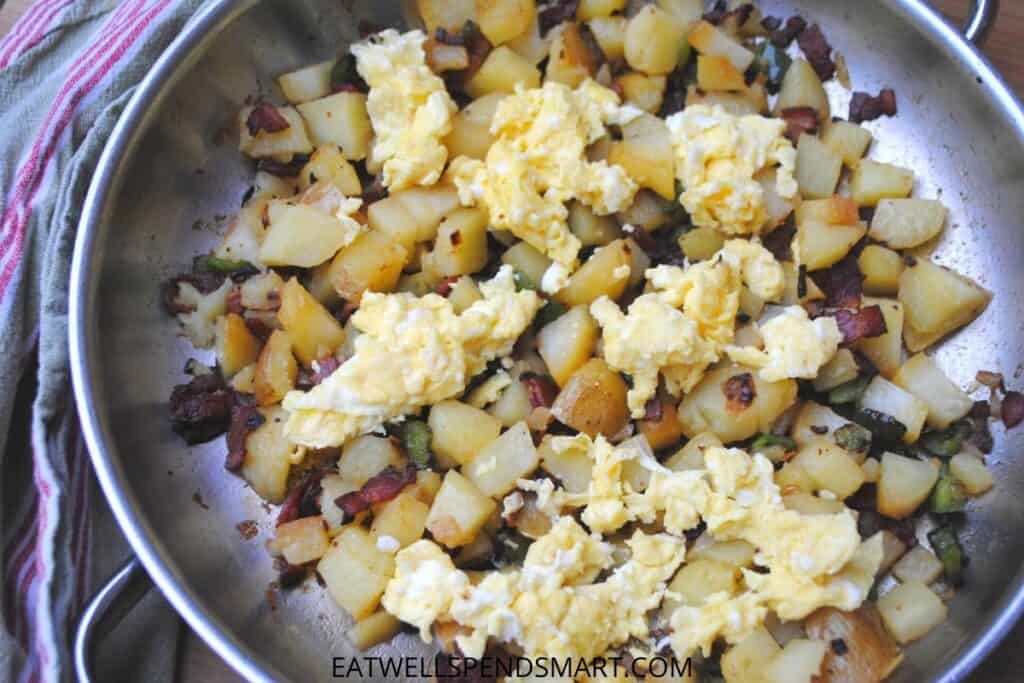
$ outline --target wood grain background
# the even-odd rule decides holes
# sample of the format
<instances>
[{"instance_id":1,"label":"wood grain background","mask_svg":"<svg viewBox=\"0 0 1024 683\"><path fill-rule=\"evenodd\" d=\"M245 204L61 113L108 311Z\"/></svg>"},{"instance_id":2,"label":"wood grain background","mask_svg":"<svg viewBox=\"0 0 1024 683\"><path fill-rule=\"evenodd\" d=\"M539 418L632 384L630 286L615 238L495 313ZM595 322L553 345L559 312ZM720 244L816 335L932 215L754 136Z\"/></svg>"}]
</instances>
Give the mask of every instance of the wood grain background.
<instances>
[{"instance_id":1,"label":"wood grain background","mask_svg":"<svg viewBox=\"0 0 1024 683\"><path fill-rule=\"evenodd\" d=\"M985 46L985 52L1020 95L1024 96L1024 0L1004 0L999 16ZM242 680L235 674L183 624L182 645L179 652L178 680L184 683L235 683ZM1024 621L970 679L975 683L1022 681L1024 677ZM32 4L33 0L9 0L0 7L0 36L5 35L20 15ZM956 21L962 21L967 12L968 0L932 0L932 4Z\"/></svg>"}]
</instances>

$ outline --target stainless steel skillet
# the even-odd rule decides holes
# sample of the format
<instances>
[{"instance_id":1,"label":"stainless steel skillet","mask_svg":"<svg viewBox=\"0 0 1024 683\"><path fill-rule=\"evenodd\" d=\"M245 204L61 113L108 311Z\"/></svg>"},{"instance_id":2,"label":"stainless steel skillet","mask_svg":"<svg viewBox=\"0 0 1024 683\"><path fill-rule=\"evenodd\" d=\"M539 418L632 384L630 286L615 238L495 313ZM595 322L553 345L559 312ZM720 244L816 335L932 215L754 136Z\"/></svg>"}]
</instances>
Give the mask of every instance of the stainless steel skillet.
<instances>
[{"instance_id":1,"label":"stainless steel skillet","mask_svg":"<svg viewBox=\"0 0 1024 683\"><path fill-rule=\"evenodd\" d=\"M236 210L251 173L224 131L247 94L273 91L271 75L329 57L355 36L360 19L384 25L402 24L400 3L369 0L213 0L195 17L142 82L109 141L93 180L78 233L70 287L70 342L75 393L95 468L108 500L137 556L89 609L80 631L77 653L84 681L89 646L110 607L120 606L120 590L144 585L147 573L196 632L238 672L255 681L331 679L331 657L355 654L344 638L345 619L319 590L291 592L272 609L263 596L274 574L260 539L244 540L234 527L242 520L258 520L264 533L271 531L269 516L253 493L223 471L222 443L186 450L168 428L165 402L191 350L157 306L158 283L215 242L211 229L193 230L193 225ZM1024 360L1024 243L1017 223L1024 214L1024 110L986 60L955 30L919 0L764 0L765 10L778 16L798 12L823 24L833 45L847 57L857 89L896 88L901 115L870 124L878 141L870 155L916 169L919 196L943 198L953 216L934 258L980 280L997 294L992 306L976 324L946 342L935 354L952 377L965 386L978 368L999 369L1013 377ZM1007 632L1024 608L1024 495L1024 432L997 435L996 490L971 505L965 545L972 558L967 585L952 603L949 621L911 649L894 681L961 680ZM416 637L404 634L374 653L384 656L422 652ZM967 34L978 38L993 15L994 2L977 2ZM843 112L849 95L833 85L833 106ZM197 490L209 506L206 510L191 501Z\"/></svg>"}]
</instances>

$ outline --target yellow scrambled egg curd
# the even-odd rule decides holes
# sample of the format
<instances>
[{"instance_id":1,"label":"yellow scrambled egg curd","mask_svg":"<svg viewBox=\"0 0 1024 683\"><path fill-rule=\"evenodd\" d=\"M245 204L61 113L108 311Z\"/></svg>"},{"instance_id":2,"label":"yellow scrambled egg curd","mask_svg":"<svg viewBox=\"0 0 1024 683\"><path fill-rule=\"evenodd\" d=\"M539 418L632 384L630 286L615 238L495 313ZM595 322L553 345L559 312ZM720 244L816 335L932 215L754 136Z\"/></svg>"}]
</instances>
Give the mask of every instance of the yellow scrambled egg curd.
<instances>
[{"instance_id":1,"label":"yellow scrambled egg curd","mask_svg":"<svg viewBox=\"0 0 1024 683\"><path fill-rule=\"evenodd\" d=\"M783 198L793 198L797 192L797 184L794 178L796 155L793 145L784 136L786 124L783 120L754 115L734 116L720 106L694 105L668 118L667 123L672 135L676 164L676 174L683 187L680 201L690 215L694 225L714 228L729 234L757 235L769 219L762 187L755 177L759 171L777 166L776 190Z\"/></svg>"},{"instance_id":2,"label":"yellow scrambled egg curd","mask_svg":"<svg viewBox=\"0 0 1024 683\"><path fill-rule=\"evenodd\" d=\"M589 80L575 90L550 80L540 88L525 90L521 87L499 103L490 130L495 137L484 161L459 156L451 162L448 173L458 190L463 205L481 203L487 207L494 227L511 232L569 270L575 268L581 243L568 229L566 201L577 199L602 216L630 207L638 187L620 166L586 160L586 147L607 134L606 123L622 121L625 115L617 94Z\"/></svg>"},{"instance_id":3,"label":"yellow scrambled egg curd","mask_svg":"<svg viewBox=\"0 0 1024 683\"><path fill-rule=\"evenodd\" d=\"M773 382L789 378L814 379L820 368L834 356L843 337L834 318L825 315L811 320L803 306L790 306L758 328L764 341L764 348L728 346L727 351L731 359L739 363L760 369L759 375L766 381Z\"/></svg>"},{"instance_id":4,"label":"yellow scrambled egg curd","mask_svg":"<svg viewBox=\"0 0 1024 683\"><path fill-rule=\"evenodd\" d=\"M629 560L613 570L606 580L595 584L583 580L613 566L612 548L596 534L589 534L571 517L561 518L529 548L522 569L490 573L474 586L465 574L454 567L450 558L432 541L420 540L396 554L396 574L388 583L381 604L398 618L419 627L423 638L428 641L430 624L437 621L456 622L467 631L456 636L457 645L469 657L481 657L489 638L519 645L527 657L548 656L590 660L631 639L649 637L647 613L661 604L667 583L685 558L685 540L664 534L649 535L637 530L626 543L631 551Z\"/></svg>"},{"instance_id":5,"label":"yellow scrambled egg curd","mask_svg":"<svg viewBox=\"0 0 1024 683\"><path fill-rule=\"evenodd\" d=\"M393 191L416 185L432 185L442 176L447 158L447 150L441 139L451 131L452 120L457 108L447 91L443 80L433 73L426 64L423 46L427 35L418 30L400 34L392 28L373 35L368 41L352 45L351 52L356 58L357 70L370 87L367 102L367 110L376 136L371 150L368 166L383 168L383 183Z\"/></svg>"},{"instance_id":6,"label":"yellow scrambled egg curd","mask_svg":"<svg viewBox=\"0 0 1024 683\"><path fill-rule=\"evenodd\" d=\"M511 266L504 266L491 281L480 284L483 297L458 316L447 299L432 293L419 298L407 293L387 294L367 292L351 321L362 334L354 341L354 355L324 381L306 393L294 391L286 395L282 406L291 413L285 427L285 434L295 443L316 448L341 445L351 438L381 428L385 422L462 393L473 376L484 369L488 361L507 355L542 305L535 291L516 291Z\"/></svg>"}]
</instances>

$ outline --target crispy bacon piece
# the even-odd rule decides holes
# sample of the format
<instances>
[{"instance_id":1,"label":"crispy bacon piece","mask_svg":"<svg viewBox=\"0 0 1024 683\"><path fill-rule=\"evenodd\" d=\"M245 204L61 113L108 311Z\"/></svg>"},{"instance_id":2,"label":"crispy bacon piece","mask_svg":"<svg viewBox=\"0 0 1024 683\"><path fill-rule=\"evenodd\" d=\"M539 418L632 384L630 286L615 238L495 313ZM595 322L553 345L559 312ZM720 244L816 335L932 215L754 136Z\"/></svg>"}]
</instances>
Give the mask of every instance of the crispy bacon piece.
<instances>
[{"instance_id":1,"label":"crispy bacon piece","mask_svg":"<svg viewBox=\"0 0 1024 683\"><path fill-rule=\"evenodd\" d=\"M437 42L452 46L465 47L465 41L462 33L453 33L442 27L438 27L435 32L434 39Z\"/></svg>"},{"instance_id":2,"label":"crispy bacon piece","mask_svg":"<svg viewBox=\"0 0 1024 683\"><path fill-rule=\"evenodd\" d=\"M370 508L372 505L393 499L407 486L416 482L416 467L410 464L403 471L390 466L367 481L360 490L345 494L335 499L335 504L350 518Z\"/></svg>"},{"instance_id":3,"label":"crispy bacon piece","mask_svg":"<svg viewBox=\"0 0 1024 683\"><path fill-rule=\"evenodd\" d=\"M718 0L711 9L701 17L706 21L714 25L721 25L727 20L731 19L735 21L735 26L741 27L746 23L754 9L753 4L747 3L739 6L731 10L728 9L728 3L724 0Z\"/></svg>"},{"instance_id":4,"label":"crispy bacon piece","mask_svg":"<svg viewBox=\"0 0 1024 683\"><path fill-rule=\"evenodd\" d=\"M462 276L449 276L442 279L435 287L435 292L439 295L445 297L449 296L455 284L460 278Z\"/></svg>"},{"instance_id":5,"label":"crispy bacon piece","mask_svg":"<svg viewBox=\"0 0 1024 683\"><path fill-rule=\"evenodd\" d=\"M236 473L243 465L246 454L246 440L249 434L264 424L265 418L255 405L254 397L235 392L230 414L230 421L226 439L228 450L225 462L225 469Z\"/></svg>"},{"instance_id":6,"label":"crispy bacon piece","mask_svg":"<svg viewBox=\"0 0 1024 683\"><path fill-rule=\"evenodd\" d=\"M1002 421L1007 429L1013 428L1020 424L1024 419L1024 394L1016 391L1007 391L1004 396L1002 401L1001 412Z\"/></svg>"},{"instance_id":7,"label":"crispy bacon piece","mask_svg":"<svg viewBox=\"0 0 1024 683\"><path fill-rule=\"evenodd\" d=\"M831 56L832 49L818 24L812 24L800 33L797 38L798 44L822 82L831 79L835 73L836 66Z\"/></svg>"},{"instance_id":8,"label":"crispy bacon piece","mask_svg":"<svg viewBox=\"0 0 1024 683\"><path fill-rule=\"evenodd\" d=\"M289 122L278 110L274 105L263 102L257 104L252 110L247 118L246 123L249 134L254 137L261 131L269 133L275 133L287 130L290 126Z\"/></svg>"},{"instance_id":9,"label":"crispy bacon piece","mask_svg":"<svg viewBox=\"0 0 1024 683\"><path fill-rule=\"evenodd\" d=\"M741 413L751 405L757 396L756 387L751 373L747 372L729 378L722 386L727 402L727 411L733 414Z\"/></svg>"},{"instance_id":10,"label":"crispy bacon piece","mask_svg":"<svg viewBox=\"0 0 1024 683\"><path fill-rule=\"evenodd\" d=\"M542 407L550 408L553 404L559 392L558 388L551 377L530 372L525 372L520 376L520 380L526 387L530 403L533 408Z\"/></svg>"},{"instance_id":11,"label":"crispy bacon piece","mask_svg":"<svg viewBox=\"0 0 1024 683\"><path fill-rule=\"evenodd\" d=\"M547 35L548 31L562 23L573 19L576 15L579 3L579 0L554 0L538 10L538 23L541 36L543 37Z\"/></svg>"},{"instance_id":12,"label":"crispy bacon piece","mask_svg":"<svg viewBox=\"0 0 1024 683\"><path fill-rule=\"evenodd\" d=\"M859 339L879 336L887 332L885 319L879 306L873 305L854 311L844 309L838 310L832 313L843 336L842 343L849 344Z\"/></svg>"},{"instance_id":13,"label":"crispy bacon piece","mask_svg":"<svg viewBox=\"0 0 1024 683\"><path fill-rule=\"evenodd\" d=\"M860 308L861 304L863 277L855 258L852 253L828 269L816 272L812 279L826 294L825 306L831 308Z\"/></svg>"},{"instance_id":14,"label":"crispy bacon piece","mask_svg":"<svg viewBox=\"0 0 1024 683\"><path fill-rule=\"evenodd\" d=\"M854 123L874 120L884 116L894 117L898 111L895 93L893 89L887 88L881 90L877 96L872 96L866 92L854 92L851 98L849 112L849 120Z\"/></svg>"},{"instance_id":15,"label":"crispy bacon piece","mask_svg":"<svg viewBox=\"0 0 1024 683\"><path fill-rule=\"evenodd\" d=\"M174 432L178 434L190 445L208 441L225 432L229 427L232 402L232 393L226 386L222 377L216 372L196 376L187 384L178 385L173 388L169 403L171 425Z\"/></svg>"},{"instance_id":16,"label":"crispy bacon piece","mask_svg":"<svg viewBox=\"0 0 1024 683\"><path fill-rule=\"evenodd\" d=\"M289 491L287 496L280 509L276 523L276 527L301 518L319 514L317 499L321 492L320 481L327 472L323 467L317 467L306 472L302 477Z\"/></svg>"},{"instance_id":17,"label":"crispy bacon piece","mask_svg":"<svg viewBox=\"0 0 1024 683\"><path fill-rule=\"evenodd\" d=\"M333 356L328 356L317 360L316 366L311 376L311 381L314 386L321 383L342 365L342 361Z\"/></svg>"},{"instance_id":18,"label":"crispy bacon piece","mask_svg":"<svg viewBox=\"0 0 1024 683\"><path fill-rule=\"evenodd\" d=\"M370 204L387 197L389 192L384 184L382 175L374 176L373 181L364 189L361 198L366 205Z\"/></svg>"},{"instance_id":19,"label":"crispy bacon piece","mask_svg":"<svg viewBox=\"0 0 1024 683\"><path fill-rule=\"evenodd\" d=\"M656 397L649 400L645 405L645 412L644 419L648 421L659 422L663 419L664 412L662 403L660 398Z\"/></svg>"},{"instance_id":20,"label":"crispy bacon piece","mask_svg":"<svg viewBox=\"0 0 1024 683\"><path fill-rule=\"evenodd\" d=\"M771 42L780 47L788 47L805 29L807 25L806 21L800 16L792 16L786 20L785 24L780 28L776 25L776 29L769 29L770 33L769 38Z\"/></svg>"},{"instance_id":21,"label":"crispy bacon piece","mask_svg":"<svg viewBox=\"0 0 1024 683\"><path fill-rule=\"evenodd\" d=\"M769 233L763 236L762 241L763 246L779 261L792 260L792 244L796 231L796 227L794 222L790 220Z\"/></svg>"},{"instance_id":22,"label":"crispy bacon piece","mask_svg":"<svg viewBox=\"0 0 1024 683\"><path fill-rule=\"evenodd\" d=\"M818 129L817 113L813 108L806 106L801 106L782 109L781 118L787 122L787 128L785 132L786 137L796 144L803 133L815 134Z\"/></svg>"},{"instance_id":23,"label":"crispy bacon piece","mask_svg":"<svg viewBox=\"0 0 1024 683\"><path fill-rule=\"evenodd\" d=\"M229 292L226 303L226 310L230 313L241 315L245 310L242 303L241 289L235 288Z\"/></svg>"}]
</instances>

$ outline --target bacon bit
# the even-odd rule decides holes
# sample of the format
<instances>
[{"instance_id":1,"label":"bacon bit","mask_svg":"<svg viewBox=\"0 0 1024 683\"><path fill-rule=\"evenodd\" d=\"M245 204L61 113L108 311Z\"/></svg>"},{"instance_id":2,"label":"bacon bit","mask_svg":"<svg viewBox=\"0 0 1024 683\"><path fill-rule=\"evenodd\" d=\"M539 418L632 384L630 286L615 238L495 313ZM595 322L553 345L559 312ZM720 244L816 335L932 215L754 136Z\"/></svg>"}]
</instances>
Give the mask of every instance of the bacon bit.
<instances>
[{"instance_id":1,"label":"bacon bit","mask_svg":"<svg viewBox=\"0 0 1024 683\"><path fill-rule=\"evenodd\" d=\"M311 375L310 381L314 386L321 383L338 369L342 364L341 360L333 356L327 356L318 360L315 367Z\"/></svg>"},{"instance_id":2,"label":"bacon bit","mask_svg":"<svg viewBox=\"0 0 1024 683\"><path fill-rule=\"evenodd\" d=\"M971 417L978 418L987 418L991 416L991 407L988 401L982 400L978 400L973 403L971 410L969 414Z\"/></svg>"},{"instance_id":3,"label":"bacon bit","mask_svg":"<svg viewBox=\"0 0 1024 683\"><path fill-rule=\"evenodd\" d=\"M1005 386L1003 374L990 371L981 370L976 373L976 381L985 386L994 389L1001 389Z\"/></svg>"},{"instance_id":4,"label":"bacon bit","mask_svg":"<svg viewBox=\"0 0 1024 683\"><path fill-rule=\"evenodd\" d=\"M558 388L551 377L530 372L525 372L520 376L520 380L526 387L530 403L534 408L539 407L545 407L550 408L553 404L559 392Z\"/></svg>"},{"instance_id":5,"label":"bacon bit","mask_svg":"<svg viewBox=\"0 0 1024 683\"><path fill-rule=\"evenodd\" d=\"M576 15L579 3L579 0L554 0L538 11L538 23L541 37L545 37L548 31L566 21L572 20Z\"/></svg>"},{"instance_id":6,"label":"bacon bit","mask_svg":"<svg viewBox=\"0 0 1024 683\"><path fill-rule=\"evenodd\" d=\"M226 437L228 451L225 463L225 469L236 473L243 465L246 455L246 441L249 434L265 423L265 418L255 405L254 397L236 392L234 396L234 404L231 408L230 423Z\"/></svg>"},{"instance_id":7,"label":"bacon bit","mask_svg":"<svg viewBox=\"0 0 1024 683\"><path fill-rule=\"evenodd\" d=\"M729 378L722 386L726 401L727 411L733 414L737 414L746 410L757 397L756 387L751 373L747 372Z\"/></svg>"},{"instance_id":8,"label":"bacon bit","mask_svg":"<svg viewBox=\"0 0 1024 683\"><path fill-rule=\"evenodd\" d=\"M787 222L762 237L762 244L778 261L786 261L792 259L792 244L796 231L796 225L792 222Z\"/></svg>"},{"instance_id":9,"label":"bacon bit","mask_svg":"<svg viewBox=\"0 0 1024 683\"><path fill-rule=\"evenodd\" d=\"M448 276L436 285L435 291L439 296L448 297L454 287L455 283L459 280L461 276Z\"/></svg>"},{"instance_id":10,"label":"bacon bit","mask_svg":"<svg viewBox=\"0 0 1024 683\"><path fill-rule=\"evenodd\" d=\"M712 8L701 17L707 22L717 26L722 24L729 20L734 21L737 28L742 26L749 20L754 8L753 4L747 3L729 11L727 2L724 0L718 0Z\"/></svg>"},{"instance_id":11,"label":"bacon bit","mask_svg":"<svg viewBox=\"0 0 1024 683\"><path fill-rule=\"evenodd\" d=\"M358 83L346 82L333 86L332 90L332 94L343 93L341 92L358 93L363 93L367 92Z\"/></svg>"},{"instance_id":12,"label":"bacon bit","mask_svg":"<svg viewBox=\"0 0 1024 683\"><path fill-rule=\"evenodd\" d=\"M831 57L832 49L818 24L812 24L799 34L797 38L798 44L819 77L823 81L827 81L833 77L836 67Z\"/></svg>"},{"instance_id":13,"label":"bacon bit","mask_svg":"<svg viewBox=\"0 0 1024 683\"><path fill-rule=\"evenodd\" d=\"M245 316L244 321L248 330L255 336L262 341L266 341L272 333L273 329L266 321L259 317Z\"/></svg>"},{"instance_id":14,"label":"bacon bit","mask_svg":"<svg viewBox=\"0 0 1024 683\"><path fill-rule=\"evenodd\" d=\"M1024 394L1016 391L1007 391L1003 397L1001 415L1003 423L1007 429L1014 428L1024 420Z\"/></svg>"},{"instance_id":15,"label":"bacon bit","mask_svg":"<svg viewBox=\"0 0 1024 683\"><path fill-rule=\"evenodd\" d=\"M370 204L385 198L388 196L388 190L384 183L382 175L377 175L373 180L363 191L361 198L366 205Z\"/></svg>"},{"instance_id":16,"label":"bacon bit","mask_svg":"<svg viewBox=\"0 0 1024 683\"><path fill-rule=\"evenodd\" d=\"M792 16L786 20L785 24L781 29L777 28L771 31L769 37L772 43L780 47L788 47L805 29L807 25L806 21L800 16Z\"/></svg>"},{"instance_id":17,"label":"bacon bit","mask_svg":"<svg viewBox=\"0 0 1024 683\"><path fill-rule=\"evenodd\" d=\"M169 407L172 430L183 438L190 445L208 441L225 432L229 427L232 398L232 393L227 388L222 377L216 372L193 377L189 383L175 386L169 399Z\"/></svg>"},{"instance_id":18,"label":"bacon bit","mask_svg":"<svg viewBox=\"0 0 1024 683\"><path fill-rule=\"evenodd\" d=\"M823 315L826 307L824 302L820 300L812 300L804 303L802 307L807 311L809 318L814 319Z\"/></svg>"},{"instance_id":19,"label":"bacon bit","mask_svg":"<svg viewBox=\"0 0 1024 683\"><path fill-rule=\"evenodd\" d=\"M198 490L193 493L192 497L192 501L197 505L203 509L208 510L210 509L209 505L205 503L199 491Z\"/></svg>"},{"instance_id":20,"label":"bacon bit","mask_svg":"<svg viewBox=\"0 0 1024 683\"><path fill-rule=\"evenodd\" d=\"M295 588L303 582L308 574L308 570L305 566L282 563L285 565L280 568L277 581L276 583L281 590L287 590Z\"/></svg>"},{"instance_id":21,"label":"bacon bit","mask_svg":"<svg viewBox=\"0 0 1024 683\"><path fill-rule=\"evenodd\" d=\"M862 338L877 337L887 332L885 320L880 307L876 304L856 311L852 311L843 309L836 311L832 314L843 336L842 343L849 344Z\"/></svg>"},{"instance_id":22,"label":"bacon bit","mask_svg":"<svg viewBox=\"0 0 1024 683\"><path fill-rule=\"evenodd\" d=\"M244 540L250 540L258 534L258 525L253 519L247 519L249 520L244 520L238 523L235 528Z\"/></svg>"},{"instance_id":23,"label":"bacon bit","mask_svg":"<svg viewBox=\"0 0 1024 683\"><path fill-rule=\"evenodd\" d=\"M434 40L438 42L451 46L465 47L465 39L461 33L451 33L443 27L438 27L435 32Z\"/></svg>"},{"instance_id":24,"label":"bacon bit","mask_svg":"<svg viewBox=\"0 0 1024 683\"><path fill-rule=\"evenodd\" d=\"M289 491L287 496L280 509L276 523L277 526L305 517L313 516L319 513L317 498L321 491L320 483L327 470L322 468L308 470Z\"/></svg>"},{"instance_id":25,"label":"bacon bit","mask_svg":"<svg viewBox=\"0 0 1024 683\"><path fill-rule=\"evenodd\" d=\"M226 310L230 313L241 315L245 310L242 304L242 300L241 289L235 288L228 293L226 304Z\"/></svg>"},{"instance_id":26,"label":"bacon bit","mask_svg":"<svg viewBox=\"0 0 1024 683\"><path fill-rule=\"evenodd\" d=\"M798 269L796 286L797 290L797 298L804 298L807 294L807 270L806 265L800 265Z\"/></svg>"},{"instance_id":27,"label":"bacon bit","mask_svg":"<svg viewBox=\"0 0 1024 683\"><path fill-rule=\"evenodd\" d=\"M257 166L258 170L278 177L287 178L293 178L298 176L303 168L309 160L309 155L298 154L293 156L289 162L282 162L269 158L261 159Z\"/></svg>"},{"instance_id":28,"label":"bacon bit","mask_svg":"<svg viewBox=\"0 0 1024 683\"><path fill-rule=\"evenodd\" d=\"M278 110L275 106L264 102L256 105L249 114L246 121L246 125L250 136L255 137L261 131L268 133L277 133L288 129L290 125L288 121Z\"/></svg>"},{"instance_id":29,"label":"bacon bit","mask_svg":"<svg viewBox=\"0 0 1024 683\"><path fill-rule=\"evenodd\" d=\"M787 128L784 135L795 144L799 141L799 137L804 133L815 134L818 129L817 113L813 108L806 106L793 107L782 110L780 117L787 122Z\"/></svg>"},{"instance_id":30,"label":"bacon bit","mask_svg":"<svg viewBox=\"0 0 1024 683\"><path fill-rule=\"evenodd\" d=\"M859 219L869 224L872 221L875 214L875 207L858 207L858 215Z\"/></svg>"},{"instance_id":31,"label":"bacon bit","mask_svg":"<svg viewBox=\"0 0 1024 683\"><path fill-rule=\"evenodd\" d=\"M346 301L341 304L339 309L334 312L334 316L338 320L344 325L349 319L358 309L358 305L350 301Z\"/></svg>"},{"instance_id":32,"label":"bacon bit","mask_svg":"<svg viewBox=\"0 0 1024 683\"><path fill-rule=\"evenodd\" d=\"M649 400L645 405L645 412L644 419L648 421L659 422L663 419L663 405L660 398L656 397Z\"/></svg>"},{"instance_id":33,"label":"bacon bit","mask_svg":"<svg viewBox=\"0 0 1024 683\"><path fill-rule=\"evenodd\" d=\"M360 20L357 27L360 37L364 39L372 35L383 31L385 27L383 26L367 20Z\"/></svg>"},{"instance_id":34,"label":"bacon bit","mask_svg":"<svg viewBox=\"0 0 1024 683\"><path fill-rule=\"evenodd\" d=\"M814 434L821 435L828 433L829 429L827 426L821 425L813 425L809 428Z\"/></svg>"},{"instance_id":35,"label":"bacon bit","mask_svg":"<svg viewBox=\"0 0 1024 683\"><path fill-rule=\"evenodd\" d=\"M861 304L863 277L855 258L852 253L826 270L816 272L812 279L826 295L825 306L832 308L860 308Z\"/></svg>"},{"instance_id":36,"label":"bacon bit","mask_svg":"<svg viewBox=\"0 0 1024 683\"><path fill-rule=\"evenodd\" d=\"M416 479L416 466L409 465L403 470L399 470L393 467L389 467L367 481L360 490L345 494L335 499L335 504L350 518L368 509L373 505L393 499L408 485L415 483Z\"/></svg>"},{"instance_id":37,"label":"bacon bit","mask_svg":"<svg viewBox=\"0 0 1024 683\"><path fill-rule=\"evenodd\" d=\"M898 111L895 93L893 89L888 88L880 90L879 95L873 97L867 92L854 92L851 98L849 110L849 120L854 123L874 120L884 116L894 117Z\"/></svg>"}]
</instances>

